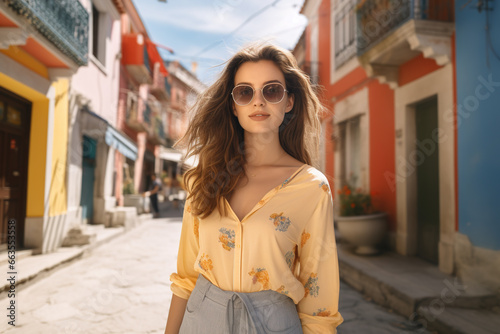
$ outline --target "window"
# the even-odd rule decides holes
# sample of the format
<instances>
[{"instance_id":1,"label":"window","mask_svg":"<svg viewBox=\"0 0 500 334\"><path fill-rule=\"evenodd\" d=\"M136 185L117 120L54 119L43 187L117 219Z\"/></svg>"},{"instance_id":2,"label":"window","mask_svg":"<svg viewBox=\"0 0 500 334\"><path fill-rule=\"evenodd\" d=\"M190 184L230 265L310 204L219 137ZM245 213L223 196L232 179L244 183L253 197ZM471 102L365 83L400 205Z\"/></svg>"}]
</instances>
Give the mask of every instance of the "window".
<instances>
[{"instance_id":1,"label":"window","mask_svg":"<svg viewBox=\"0 0 500 334\"><path fill-rule=\"evenodd\" d=\"M357 50L356 47L356 14L355 9L356 1L351 0L343 2L343 6L339 6L340 9L336 11L335 18L334 34L335 56L335 67L337 68L356 55Z\"/></svg>"},{"instance_id":2,"label":"window","mask_svg":"<svg viewBox=\"0 0 500 334\"><path fill-rule=\"evenodd\" d=\"M92 17L93 21L92 30L92 43L93 41L92 49L92 53L94 57L98 58L98 43L99 37L98 39L99 25L99 12L96 7L92 4Z\"/></svg>"},{"instance_id":3,"label":"window","mask_svg":"<svg viewBox=\"0 0 500 334\"><path fill-rule=\"evenodd\" d=\"M105 65L106 55L106 34L105 27L104 23L106 19L106 13L101 11L93 4L92 5L92 55L103 65Z\"/></svg>"},{"instance_id":4,"label":"window","mask_svg":"<svg viewBox=\"0 0 500 334\"><path fill-rule=\"evenodd\" d=\"M361 170L360 162L361 158L361 145L360 122L360 116L356 116L339 124L340 154L341 159L340 166L340 177L342 182L349 181L354 188L361 187L362 183L360 174Z\"/></svg>"}]
</instances>

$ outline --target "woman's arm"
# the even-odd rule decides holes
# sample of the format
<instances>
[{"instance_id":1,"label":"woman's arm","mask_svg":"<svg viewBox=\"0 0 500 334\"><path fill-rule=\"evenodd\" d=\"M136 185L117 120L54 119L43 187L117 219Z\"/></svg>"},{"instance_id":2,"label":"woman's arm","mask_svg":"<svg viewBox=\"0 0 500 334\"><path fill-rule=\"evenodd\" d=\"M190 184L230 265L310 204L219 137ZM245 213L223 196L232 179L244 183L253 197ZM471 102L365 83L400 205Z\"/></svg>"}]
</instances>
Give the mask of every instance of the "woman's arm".
<instances>
[{"instance_id":1,"label":"woman's arm","mask_svg":"<svg viewBox=\"0 0 500 334\"><path fill-rule=\"evenodd\" d=\"M340 284L337 251L334 233L333 216L333 204L329 187L316 187L317 191L321 192L320 198L302 234L298 251L300 266L300 279L306 291L304 298L296 305L302 325L303 334L327 333L334 334L338 325L342 323L343 319L338 310Z\"/></svg>"},{"instance_id":2,"label":"woman's arm","mask_svg":"<svg viewBox=\"0 0 500 334\"><path fill-rule=\"evenodd\" d=\"M165 334L178 334L182 321L184 314L186 308L187 300L177 296L173 293L165 331Z\"/></svg>"}]
</instances>

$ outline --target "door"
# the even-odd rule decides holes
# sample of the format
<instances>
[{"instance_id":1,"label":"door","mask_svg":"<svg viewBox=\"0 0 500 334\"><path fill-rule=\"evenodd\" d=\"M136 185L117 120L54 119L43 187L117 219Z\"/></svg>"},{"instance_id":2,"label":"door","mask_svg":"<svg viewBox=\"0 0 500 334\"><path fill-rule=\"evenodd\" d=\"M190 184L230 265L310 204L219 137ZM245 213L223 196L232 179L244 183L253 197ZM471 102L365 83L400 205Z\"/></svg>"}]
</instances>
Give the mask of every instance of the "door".
<instances>
[{"instance_id":1,"label":"door","mask_svg":"<svg viewBox=\"0 0 500 334\"><path fill-rule=\"evenodd\" d=\"M424 102L417 104L416 109L416 137L417 143L415 148L418 152L417 167L416 171L417 175L417 252L420 257L434 264L438 264L439 258L438 250L440 230L439 206L439 145L433 138L433 131L438 128L437 107L437 98L433 98Z\"/></svg>"},{"instance_id":2,"label":"door","mask_svg":"<svg viewBox=\"0 0 500 334\"><path fill-rule=\"evenodd\" d=\"M0 251L7 249L8 236L8 232L15 232L17 249L22 248L24 236L24 225L26 213L27 170L29 147L29 137L31 114L31 103L21 98L6 90L0 89L0 220ZM9 223L12 218L15 222L15 231L11 228L8 229Z\"/></svg>"},{"instance_id":3,"label":"door","mask_svg":"<svg viewBox=\"0 0 500 334\"><path fill-rule=\"evenodd\" d=\"M82 218L85 223L92 223L93 215L94 185L95 172L96 160L95 162L97 141L85 135L83 136L82 165L82 181L81 196Z\"/></svg>"}]
</instances>

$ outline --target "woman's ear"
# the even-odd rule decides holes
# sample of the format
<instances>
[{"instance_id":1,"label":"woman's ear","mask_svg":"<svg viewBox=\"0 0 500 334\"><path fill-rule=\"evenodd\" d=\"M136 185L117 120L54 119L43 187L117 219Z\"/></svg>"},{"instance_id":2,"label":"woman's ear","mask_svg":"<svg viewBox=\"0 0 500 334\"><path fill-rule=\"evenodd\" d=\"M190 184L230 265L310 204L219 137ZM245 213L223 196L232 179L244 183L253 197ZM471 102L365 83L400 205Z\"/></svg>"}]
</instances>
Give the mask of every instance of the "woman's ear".
<instances>
[{"instance_id":1,"label":"woman's ear","mask_svg":"<svg viewBox=\"0 0 500 334\"><path fill-rule=\"evenodd\" d=\"M290 112L293 108L294 104L294 95L290 93L287 99L287 103L285 111L286 113Z\"/></svg>"},{"instance_id":2,"label":"woman's ear","mask_svg":"<svg viewBox=\"0 0 500 334\"><path fill-rule=\"evenodd\" d=\"M235 105L234 100L231 104L231 108L233 115L237 117L237 114Z\"/></svg>"}]
</instances>

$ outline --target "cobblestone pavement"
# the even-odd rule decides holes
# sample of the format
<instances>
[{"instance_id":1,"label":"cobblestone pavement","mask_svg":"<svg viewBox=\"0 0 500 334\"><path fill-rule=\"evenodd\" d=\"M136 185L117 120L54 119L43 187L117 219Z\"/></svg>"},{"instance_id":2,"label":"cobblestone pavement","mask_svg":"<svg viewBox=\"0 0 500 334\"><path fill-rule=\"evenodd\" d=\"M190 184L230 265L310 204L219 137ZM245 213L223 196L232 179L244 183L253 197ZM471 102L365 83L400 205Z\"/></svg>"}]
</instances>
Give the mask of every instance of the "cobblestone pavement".
<instances>
[{"instance_id":1,"label":"cobblestone pavement","mask_svg":"<svg viewBox=\"0 0 500 334\"><path fill-rule=\"evenodd\" d=\"M361 294L343 282L341 282L339 308L345 322L338 328L338 334L349 334L353 333L360 334L406 334L410 333L421 334L430 334L430 332L416 325L405 318L369 301L365 300Z\"/></svg>"},{"instance_id":2,"label":"cobblestone pavement","mask_svg":"<svg viewBox=\"0 0 500 334\"><path fill-rule=\"evenodd\" d=\"M48 333L52 334L65 333L163 333L171 297L169 286L169 275L176 269L176 256L181 226L179 218L164 218L149 221L112 241L94 250L91 255L57 271L53 274L20 291L16 296L18 311L15 328L8 325L5 315L0 327L0 333ZM341 312L345 319L345 323L339 327L339 333L387 334L391 333L428 333L414 329L407 320L367 301L357 292L344 284L341 287ZM7 299L0 301L1 308L5 310Z\"/></svg>"}]
</instances>

